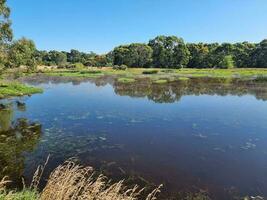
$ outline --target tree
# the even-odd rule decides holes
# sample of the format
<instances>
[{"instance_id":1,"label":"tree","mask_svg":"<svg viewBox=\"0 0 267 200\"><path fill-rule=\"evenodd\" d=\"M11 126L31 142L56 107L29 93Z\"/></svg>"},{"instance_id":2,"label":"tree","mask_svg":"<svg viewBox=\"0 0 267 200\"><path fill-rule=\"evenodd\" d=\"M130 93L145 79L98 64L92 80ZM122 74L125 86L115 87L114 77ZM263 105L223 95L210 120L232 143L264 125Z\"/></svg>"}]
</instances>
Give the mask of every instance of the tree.
<instances>
[{"instance_id":1,"label":"tree","mask_svg":"<svg viewBox=\"0 0 267 200\"><path fill-rule=\"evenodd\" d=\"M238 43L234 44L233 57L236 67L241 68L248 67L252 67L253 65L251 58L251 55L254 50L255 50L256 46L255 44L246 42L242 42L244 43Z\"/></svg>"},{"instance_id":2,"label":"tree","mask_svg":"<svg viewBox=\"0 0 267 200\"><path fill-rule=\"evenodd\" d=\"M114 61L114 65L128 65L130 62L130 51L128 47L128 45L124 45L114 48L113 53Z\"/></svg>"},{"instance_id":3,"label":"tree","mask_svg":"<svg viewBox=\"0 0 267 200\"><path fill-rule=\"evenodd\" d=\"M33 68L34 67L36 63L35 64L34 54L36 50L35 45L33 41L25 38L22 38L22 39L14 41L11 45L9 51L9 67L13 68L15 67L19 67L23 65L28 67Z\"/></svg>"},{"instance_id":4,"label":"tree","mask_svg":"<svg viewBox=\"0 0 267 200\"><path fill-rule=\"evenodd\" d=\"M130 63L127 65L130 67L149 67L152 61L152 55L153 51L151 47L145 44L137 43L133 43L128 46L130 55L129 59Z\"/></svg>"},{"instance_id":5,"label":"tree","mask_svg":"<svg viewBox=\"0 0 267 200\"><path fill-rule=\"evenodd\" d=\"M13 35L11 27L11 22L9 18L10 16L10 10L8 6L6 4L6 0L0 0L0 72L3 69L8 61L8 51L7 53L8 48L7 44L12 41Z\"/></svg>"},{"instance_id":6,"label":"tree","mask_svg":"<svg viewBox=\"0 0 267 200\"><path fill-rule=\"evenodd\" d=\"M169 68L179 68L183 67L187 65L189 61L190 52L189 52L187 47L182 38L178 38L175 36L159 36L154 39L149 41L149 45L153 50L153 57L152 55L153 61L153 65L154 67Z\"/></svg>"},{"instance_id":7,"label":"tree","mask_svg":"<svg viewBox=\"0 0 267 200\"><path fill-rule=\"evenodd\" d=\"M11 22L9 18L10 16L10 10L8 6L6 4L6 0L0 0L0 44L4 44L8 42L11 42L13 35L11 27Z\"/></svg>"},{"instance_id":8,"label":"tree","mask_svg":"<svg viewBox=\"0 0 267 200\"><path fill-rule=\"evenodd\" d=\"M254 51L252 52L251 59L254 67L264 68L267 67L267 39L266 39L262 41L256 46L256 47Z\"/></svg>"},{"instance_id":9,"label":"tree","mask_svg":"<svg viewBox=\"0 0 267 200\"><path fill-rule=\"evenodd\" d=\"M67 61L71 63L82 63L84 64L93 57L97 55L96 54L92 52L88 53L81 52L77 50L72 49L68 54L67 52Z\"/></svg>"},{"instance_id":10,"label":"tree","mask_svg":"<svg viewBox=\"0 0 267 200\"><path fill-rule=\"evenodd\" d=\"M188 65L188 67L193 68L206 68L210 66L210 63L208 63L208 56L210 52L209 47L208 45L203 43L195 44L191 43L193 44L187 44L187 46L190 52L190 57Z\"/></svg>"},{"instance_id":11,"label":"tree","mask_svg":"<svg viewBox=\"0 0 267 200\"><path fill-rule=\"evenodd\" d=\"M227 55L226 57L225 55L219 64L220 69L221 68L225 68L229 69L234 68L235 64L234 66L234 61L232 56L231 55Z\"/></svg>"},{"instance_id":12,"label":"tree","mask_svg":"<svg viewBox=\"0 0 267 200\"><path fill-rule=\"evenodd\" d=\"M114 65L126 65L130 67L149 67L150 63L151 65L152 57L152 53L153 51L151 47L145 44L139 43L135 43L128 45L124 45L117 47L113 50L113 53Z\"/></svg>"},{"instance_id":13,"label":"tree","mask_svg":"<svg viewBox=\"0 0 267 200\"><path fill-rule=\"evenodd\" d=\"M49 65L55 65L60 66L66 64L67 60L67 55L63 52L56 51L52 50L54 51L49 51L44 58L45 63L47 63Z\"/></svg>"}]
</instances>

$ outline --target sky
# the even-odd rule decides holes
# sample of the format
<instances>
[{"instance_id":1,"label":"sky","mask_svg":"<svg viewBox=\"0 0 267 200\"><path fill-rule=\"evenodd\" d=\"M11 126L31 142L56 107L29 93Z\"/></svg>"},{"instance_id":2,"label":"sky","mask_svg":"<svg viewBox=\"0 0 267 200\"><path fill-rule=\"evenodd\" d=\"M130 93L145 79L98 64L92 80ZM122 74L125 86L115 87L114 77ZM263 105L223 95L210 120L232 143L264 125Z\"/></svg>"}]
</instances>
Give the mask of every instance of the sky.
<instances>
[{"instance_id":1,"label":"sky","mask_svg":"<svg viewBox=\"0 0 267 200\"><path fill-rule=\"evenodd\" d=\"M175 35L181 37L187 42L240 42L244 41L255 42L259 42L267 37L267 0L6 0L11 10L11 14L12 26L15 38L26 37L34 40L38 49L43 50L61 50L68 51L71 49L77 49L86 52L93 51L97 53L105 53L111 50L116 46L123 44L128 44L134 42L147 42L151 39L159 35Z\"/></svg>"}]
</instances>

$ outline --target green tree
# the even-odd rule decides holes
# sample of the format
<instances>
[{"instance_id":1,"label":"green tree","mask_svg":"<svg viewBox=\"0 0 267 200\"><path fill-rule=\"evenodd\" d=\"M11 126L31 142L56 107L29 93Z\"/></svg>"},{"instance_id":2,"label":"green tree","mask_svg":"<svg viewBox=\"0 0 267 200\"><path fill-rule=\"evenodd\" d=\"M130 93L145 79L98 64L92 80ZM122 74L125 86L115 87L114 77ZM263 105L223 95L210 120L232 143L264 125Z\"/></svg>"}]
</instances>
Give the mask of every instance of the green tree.
<instances>
[{"instance_id":1,"label":"green tree","mask_svg":"<svg viewBox=\"0 0 267 200\"><path fill-rule=\"evenodd\" d=\"M35 45L33 41L25 38L23 38L18 40L17 40L12 43L9 50L9 67L13 68L15 67L19 67L23 65L32 68L36 66L34 55L36 50Z\"/></svg>"},{"instance_id":2,"label":"green tree","mask_svg":"<svg viewBox=\"0 0 267 200\"><path fill-rule=\"evenodd\" d=\"M267 39L266 39L262 41L256 46L256 47L254 51L252 52L251 59L254 67L264 68L267 67Z\"/></svg>"},{"instance_id":3,"label":"green tree","mask_svg":"<svg viewBox=\"0 0 267 200\"><path fill-rule=\"evenodd\" d=\"M231 55L227 55L226 57L225 55L219 64L220 69L221 68L225 68L230 69L235 67L234 61L232 56Z\"/></svg>"},{"instance_id":4,"label":"green tree","mask_svg":"<svg viewBox=\"0 0 267 200\"><path fill-rule=\"evenodd\" d=\"M154 67L167 68L179 68L183 67L187 65L189 61L190 53L184 42L182 38L179 38L175 36L159 36L149 41L149 45L153 50L153 57L152 55L153 61L153 65Z\"/></svg>"},{"instance_id":5,"label":"green tree","mask_svg":"<svg viewBox=\"0 0 267 200\"><path fill-rule=\"evenodd\" d=\"M124 45L114 48L113 53L114 61L114 65L128 65L130 62L130 51L128 47L128 45Z\"/></svg>"},{"instance_id":6,"label":"green tree","mask_svg":"<svg viewBox=\"0 0 267 200\"><path fill-rule=\"evenodd\" d=\"M153 51L151 47L145 44L139 43L135 43L128 45L124 45L117 47L113 50L113 53L114 65L126 65L130 67L149 67L150 63L151 65L152 57L152 53Z\"/></svg>"},{"instance_id":7,"label":"green tree","mask_svg":"<svg viewBox=\"0 0 267 200\"><path fill-rule=\"evenodd\" d=\"M209 47L208 45L203 43L195 44L191 43L193 44L187 44L187 46L190 52L190 59L188 65L188 67L193 68L206 68L210 66L210 63L208 63L208 56L210 52Z\"/></svg>"},{"instance_id":8,"label":"green tree","mask_svg":"<svg viewBox=\"0 0 267 200\"><path fill-rule=\"evenodd\" d=\"M10 10L8 6L6 4L6 0L0 0L0 44L6 43L11 41L13 36L12 30L11 27L11 22L9 18L10 16Z\"/></svg>"},{"instance_id":9,"label":"green tree","mask_svg":"<svg viewBox=\"0 0 267 200\"><path fill-rule=\"evenodd\" d=\"M9 18L10 16L10 10L8 6L6 4L6 0L0 0L0 75L5 66L8 61L8 43L12 41L13 35L11 27L11 22Z\"/></svg>"},{"instance_id":10,"label":"green tree","mask_svg":"<svg viewBox=\"0 0 267 200\"><path fill-rule=\"evenodd\" d=\"M67 60L67 55L63 52L56 51L52 50L54 51L50 51L45 55L44 59L45 63L47 63L49 65L55 65L60 66L66 64Z\"/></svg>"},{"instance_id":11,"label":"green tree","mask_svg":"<svg viewBox=\"0 0 267 200\"><path fill-rule=\"evenodd\" d=\"M95 56L96 56L96 54L92 52L88 53L81 52L77 50L72 49L68 54L67 52L67 61L71 63L81 63L85 64L89 60Z\"/></svg>"},{"instance_id":12,"label":"green tree","mask_svg":"<svg viewBox=\"0 0 267 200\"><path fill-rule=\"evenodd\" d=\"M252 54L256 47L256 45L252 43L244 42L242 43L238 43L234 44L233 57L234 61L236 65L236 67L241 68L248 67L252 67L253 65L251 58L251 54Z\"/></svg>"}]
</instances>

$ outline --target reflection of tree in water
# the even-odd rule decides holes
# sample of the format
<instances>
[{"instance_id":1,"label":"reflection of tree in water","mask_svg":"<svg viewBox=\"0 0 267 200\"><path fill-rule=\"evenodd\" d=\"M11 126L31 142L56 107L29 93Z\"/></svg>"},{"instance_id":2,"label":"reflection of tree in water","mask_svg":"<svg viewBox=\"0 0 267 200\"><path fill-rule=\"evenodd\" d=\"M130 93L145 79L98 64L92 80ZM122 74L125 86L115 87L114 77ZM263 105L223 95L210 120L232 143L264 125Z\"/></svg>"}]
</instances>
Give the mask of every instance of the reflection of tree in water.
<instances>
[{"instance_id":1,"label":"reflection of tree in water","mask_svg":"<svg viewBox=\"0 0 267 200\"><path fill-rule=\"evenodd\" d=\"M38 76L27 77L26 81L31 84L50 83L56 84L61 83L70 83L70 82L74 85L78 85L84 82L90 82L98 86L104 86L108 84L113 85L116 94L124 96L139 97L146 97L151 100L155 102L162 103L171 103L180 100L182 96L187 95L218 95L222 96L229 95L237 95L239 96L248 94L253 95L258 99L267 100L267 82L257 82L252 80L248 80L227 78L192 78L188 80L180 80L172 81L168 83L161 84L153 83L152 79L148 78L139 78L133 83L124 83L116 81L116 76L103 76L95 78L69 77L51 76L42 75ZM164 77L168 79L173 77Z\"/></svg>"},{"instance_id":2,"label":"reflection of tree in water","mask_svg":"<svg viewBox=\"0 0 267 200\"><path fill-rule=\"evenodd\" d=\"M2 131L6 131L10 128L13 117L13 109L2 109L4 110L0 110L0 134Z\"/></svg>"},{"instance_id":3,"label":"reflection of tree in water","mask_svg":"<svg viewBox=\"0 0 267 200\"><path fill-rule=\"evenodd\" d=\"M171 103L180 100L182 96L187 95L218 95L222 96L229 95L236 95L240 96L249 94L253 95L258 99L267 100L267 84L262 82L263 83L257 83L253 81L242 80L234 79L226 79L204 78L193 78L189 80L176 81L164 84L157 84L148 79L141 79L132 84L123 83L117 82L114 83L114 87L116 94L125 96L138 97L146 97L151 100L155 102L162 103Z\"/></svg>"},{"instance_id":4,"label":"reflection of tree in water","mask_svg":"<svg viewBox=\"0 0 267 200\"><path fill-rule=\"evenodd\" d=\"M24 170L24 164L25 158L23 154L26 152L30 152L33 151L37 144L41 134L41 125L36 123L31 123L26 119L19 119L12 123L12 118L13 110L7 111L0 111L0 123L1 127L0 134L0 180L4 176L8 176L14 183L19 182Z\"/></svg>"},{"instance_id":5,"label":"reflection of tree in water","mask_svg":"<svg viewBox=\"0 0 267 200\"><path fill-rule=\"evenodd\" d=\"M75 85L79 85L82 83L90 82L94 84L98 87L100 86L104 86L108 84L110 84L112 85L115 79L114 76L109 75L105 76L105 75L98 77L83 77L55 76L51 76L43 74L41 74L37 76L33 76L23 77L19 79L32 85L45 84L51 83L54 84L70 83L75 86Z\"/></svg>"}]
</instances>

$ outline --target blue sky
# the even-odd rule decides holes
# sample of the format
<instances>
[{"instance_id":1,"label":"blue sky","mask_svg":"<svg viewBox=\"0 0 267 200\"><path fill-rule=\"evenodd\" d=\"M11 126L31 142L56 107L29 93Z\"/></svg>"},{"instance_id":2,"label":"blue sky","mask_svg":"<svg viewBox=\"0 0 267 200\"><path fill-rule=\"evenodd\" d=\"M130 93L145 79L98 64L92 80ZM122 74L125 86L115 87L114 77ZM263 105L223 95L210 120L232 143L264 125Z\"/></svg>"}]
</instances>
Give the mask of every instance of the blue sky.
<instances>
[{"instance_id":1,"label":"blue sky","mask_svg":"<svg viewBox=\"0 0 267 200\"><path fill-rule=\"evenodd\" d=\"M24 36L34 40L38 49L49 50L53 49L60 50L64 50L77 49L83 51L94 51L98 53L103 53L107 52L118 45L134 42L146 42L150 39L158 35L176 35L183 38L187 42L238 42L243 41L258 42L267 37L267 0L8 0L8 4L12 10L11 18L13 22L13 27L15 38L19 38Z\"/></svg>"}]
</instances>

